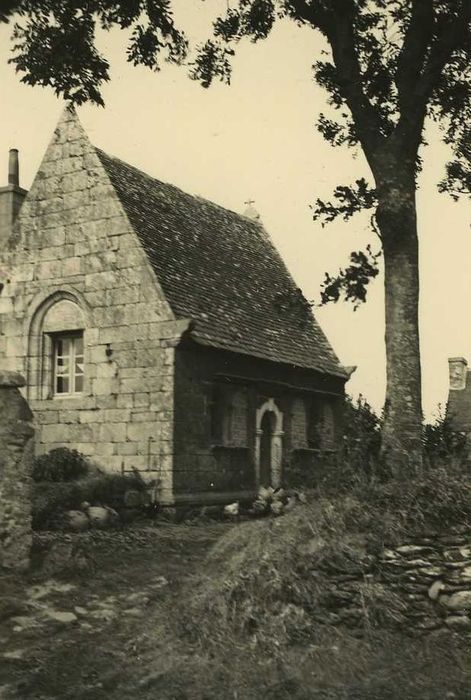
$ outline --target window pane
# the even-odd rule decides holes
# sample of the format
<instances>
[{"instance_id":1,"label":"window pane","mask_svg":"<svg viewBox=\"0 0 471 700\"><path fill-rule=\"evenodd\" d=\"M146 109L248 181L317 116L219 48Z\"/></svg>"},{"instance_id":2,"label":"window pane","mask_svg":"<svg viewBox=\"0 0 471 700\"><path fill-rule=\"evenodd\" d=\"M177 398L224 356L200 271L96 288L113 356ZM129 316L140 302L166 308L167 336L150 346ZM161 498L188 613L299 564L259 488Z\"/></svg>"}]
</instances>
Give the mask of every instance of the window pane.
<instances>
[{"instance_id":1,"label":"window pane","mask_svg":"<svg viewBox=\"0 0 471 700\"><path fill-rule=\"evenodd\" d=\"M57 343L57 355L60 356L69 356L70 354L70 339L66 338L58 338Z\"/></svg>"},{"instance_id":2,"label":"window pane","mask_svg":"<svg viewBox=\"0 0 471 700\"><path fill-rule=\"evenodd\" d=\"M78 335L72 335L56 336L54 339L54 349L55 359L54 363L55 377L55 393L60 394L66 394L81 393L83 389L84 361L83 351L84 347L83 338L83 334Z\"/></svg>"},{"instance_id":3,"label":"window pane","mask_svg":"<svg viewBox=\"0 0 471 700\"><path fill-rule=\"evenodd\" d=\"M69 379L68 377L58 376L56 379L56 392L60 394L67 393L69 393Z\"/></svg>"},{"instance_id":4,"label":"window pane","mask_svg":"<svg viewBox=\"0 0 471 700\"><path fill-rule=\"evenodd\" d=\"M59 372L59 373L64 374L68 373L69 369L70 362L69 361L69 357L61 357L63 358L58 357L57 359L57 363L56 365Z\"/></svg>"},{"instance_id":5,"label":"window pane","mask_svg":"<svg viewBox=\"0 0 471 700\"><path fill-rule=\"evenodd\" d=\"M75 366L75 375L83 375L84 373L84 365L81 363L76 361Z\"/></svg>"},{"instance_id":6,"label":"window pane","mask_svg":"<svg viewBox=\"0 0 471 700\"><path fill-rule=\"evenodd\" d=\"M75 391L76 393L84 391L83 390L83 375L80 375L75 377Z\"/></svg>"}]
</instances>

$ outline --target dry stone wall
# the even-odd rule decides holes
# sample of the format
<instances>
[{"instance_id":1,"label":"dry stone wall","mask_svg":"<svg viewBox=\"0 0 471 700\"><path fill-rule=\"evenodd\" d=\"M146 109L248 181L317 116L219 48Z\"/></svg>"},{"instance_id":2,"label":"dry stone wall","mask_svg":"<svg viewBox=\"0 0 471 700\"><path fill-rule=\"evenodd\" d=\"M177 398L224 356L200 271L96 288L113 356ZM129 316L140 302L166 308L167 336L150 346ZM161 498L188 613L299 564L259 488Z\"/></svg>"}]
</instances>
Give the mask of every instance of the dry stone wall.
<instances>
[{"instance_id":1,"label":"dry stone wall","mask_svg":"<svg viewBox=\"0 0 471 700\"><path fill-rule=\"evenodd\" d=\"M29 564L29 558L32 541L31 522L31 504L30 487L33 456L33 436L32 415L27 403L18 389L24 385L24 379L18 374L0 370L0 568L18 570L25 570Z\"/></svg>"},{"instance_id":2,"label":"dry stone wall","mask_svg":"<svg viewBox=\"0 0 471 700\"><path fill-rule=\"evenodd\" d=\"M0 298L0 363L7 368L19 368L26 376L29 400L37 425L37 452L41 453L62 445L74 447L110 471L140 470L150 479L161 479L163 500L172 500L174 347L186 325L186 321L176 321L96 152L82 128L73 110L67 109L64 113L20 213L12 249L1 261L3 288ZM66 300L77 307L77 315L84 319L85 383L83 394L71 398L51 397L50 367L45 366L43 320L51 305Z\"/></svg>"},{"instance_id":3,"label":"dry stone wall","mask_svg":"<svg viewBox=\"0 0 471 700\"><path fill-rule=\"evenodd\" d=\"M384 615L390 624L409 630L413 634L423 634L444 628L460 632L471 631L471 532L464 528L455 528L451 533L431 532L398 546L386 548L379 557L365 554L339 561L328 559L323 563L323 567L331 582L331 588L324 602L325 608L322 612L320 622L337 625L342 624L352 628L365 626L365 596L371 596L377 599Z\"/></svg>"}]
</instances>

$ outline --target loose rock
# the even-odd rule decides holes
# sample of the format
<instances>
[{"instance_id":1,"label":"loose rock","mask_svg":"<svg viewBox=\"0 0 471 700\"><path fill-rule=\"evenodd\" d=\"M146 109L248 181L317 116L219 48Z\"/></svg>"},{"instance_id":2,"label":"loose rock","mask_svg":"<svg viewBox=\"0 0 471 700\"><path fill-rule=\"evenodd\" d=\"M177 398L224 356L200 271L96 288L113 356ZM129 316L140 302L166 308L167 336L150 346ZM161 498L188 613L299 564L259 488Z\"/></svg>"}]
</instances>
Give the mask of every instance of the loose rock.
<instances>
[{"instance_id":1,"label":"loose rock","mask_svg":"<svg viewBox=\"0 0 471 700\"><path fill-rule=\"evenodd\" d=\"M67 625L75 622L78 620L77 615L71 612L51 610L47 610L46 614L50 619L63 624Z\"/></svg>"}]
</instances>

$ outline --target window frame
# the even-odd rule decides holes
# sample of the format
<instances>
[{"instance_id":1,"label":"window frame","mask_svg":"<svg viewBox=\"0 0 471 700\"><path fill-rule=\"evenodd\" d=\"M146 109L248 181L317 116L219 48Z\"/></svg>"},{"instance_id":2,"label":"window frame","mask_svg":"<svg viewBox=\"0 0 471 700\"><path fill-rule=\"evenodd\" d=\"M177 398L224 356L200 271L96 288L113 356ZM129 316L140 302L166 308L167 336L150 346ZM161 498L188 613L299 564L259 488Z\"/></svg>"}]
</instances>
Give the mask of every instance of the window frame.
<instances>
[{"instance_id":1,"label":"window frame","mask_svg":"<svg viewBox=\"0 0 471 700\"><path fill-rule=\"evenodd\" d=\"M51 340L52 346L52 397L55 399L67 399L83 396L84 392L85 375L84 358L85 351L84 342L84 330L75 330L71 331L56 332L48 334ZM69 364L69 370L67 374L58 374L58 357L67 357ZM70 354L58 356L58 343L67 339L70 343ZM59 392L57 389L57 381L60 376L68 378L68 392ZM75 372L77 357L81 358L82 373ZM80 339L82 342L82 352L77 355L76 348L76 341ZM77 377L80 377L82 381L82 388L76 392L76 387Z\"/></svg>"},{"instance_id":2,"label":"window frame","mask_svg":"<svg viewBox=\"0 0 471 700\"><path fill-rule=\"evenodd\" d=\"M222 383L215 382L211 387L210 410L210 441L212 446L231 448L242 448L246 449L249 445L249 403L246 391L243 387L236 387ZM244 414L241 421L245 422L244 429L244 434L245 440L244 444L239 444L237 431L235 430L237 422L242 418L238 414L241 406L237 406L235 400L238 395L244 396Z\"/></svg>"}]
</instances>

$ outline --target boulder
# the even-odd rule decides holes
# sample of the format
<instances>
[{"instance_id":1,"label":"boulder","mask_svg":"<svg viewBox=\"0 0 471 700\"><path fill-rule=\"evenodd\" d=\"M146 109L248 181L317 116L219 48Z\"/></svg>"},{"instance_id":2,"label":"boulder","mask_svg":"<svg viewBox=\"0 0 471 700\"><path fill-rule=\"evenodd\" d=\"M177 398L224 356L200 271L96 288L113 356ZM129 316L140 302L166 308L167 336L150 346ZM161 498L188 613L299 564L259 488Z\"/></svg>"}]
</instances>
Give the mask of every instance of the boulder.
<instances>
[{"instance_id":1,"label":"boulder","mask_svg":"<svg viewBox=\"0 0 471 700\"><path fill-rule=\"evenodd\" d=\"M86 513L92 527L101 528L105 528L109 526L110 522L110 515L107 509L103 507L99 506L88 506Z\"/></svg>"},{"instance_id":2,"label":"boulder","mask_svg":"<svg viewBox=\"0 0 471 700\"><path fill-rule=\"evenodd\" d=\"M468 565L462 569L459 575L462 580L467 581L471 581L471 566Z\"/></svg>"},{"instance_id":3,"label":"boulder","mask_svg":"<svg viewBox=\"0 0 471 700\"><path fill-rule=\"evenodd\" d=\"M448 627L456 631L467 631L471 630L471 619L466 615L454 615L446 618L445 622Z\"/></svg>"},{"instance_id":4,"label":"boulder","mask_svg":"<svg viewBox=\"0 0 471 700\"><path fill-rule=\"evenodd\" d=\"M270 509L271 513L275 516L279 516L283 513L284 507L282 502L278 500L274 500L270 505Z\"/></svg>"},{"instance_id":5,"label":"boulder","mask_svg":"<svg viewBox=\"0 0 471 700\"><path fill-rule=\"evenodd\" d=\"M89 506L86 511L91 526L97 528L106 528L117 524L119 517L118 513L113 509L109 507L99 506Z\"/></svg>"},{"instance_id":6,"label":"boulder","mask_svg":"<svg viewBox=\"0 0 471 700\"><path fill-rule=\"evenodd\" d=\"M90 523L89 519L86 514L82 511L76 510L69 510L64 515L64 523L67 528L77 532L83 531L89 528Z\"/></svg>"},{"instance_id":7,"label":"boulder","mask_svg":"<svg viewBox=\"0 0 471 700\"><path fill-rule=\"evenodd\" d=\"M447 607L452 610L464 610L471 609L471 590L467 590L463 591L459 591L455 593L450 596L446 603Z\"/></svg>"},{"instance_id":8,"label":"boulder","mask_svg":"<svg viewBox=\"0 0 471 700\"><path fill-rule=\"evenodd\" d=\"M234 503L226 505L224 508L224 515L229 518L234 517L239 515L239 502L234 502Z\"/></svg>"},{"instance_id":9,"label":"boulder","mask_svg":"<svg viewBox=\"0 0 471 700\"><path fill-rule=\"evenodd\" d=\"M445 587L442 581L435 581L430 587L428 590L428 595L430 599L434 601L438 600L440 594L444 589Z\"/></svg>"},{"instance_id":10,"label":"boulder","mask_svg":"<svg viewBox=\"0 0 471 700\"><path fill-rule=\"evenodd\" d=\"M70 624L76 622L78 619L74 613L65 611L47 610L46 613L49 618L54 621L63 624Z\"/></svg>"},{"instance_id":11,"label":"boulder","mask_svg":"<svg viewBox=\"0 0 471 700\"><path fill-rule=\"evenodd\" d=\"M0 622L9 618L27 613L29 610L28 604L24 600L10 596L2 596L0 599Z\"/></svg>"}]
</instances>

